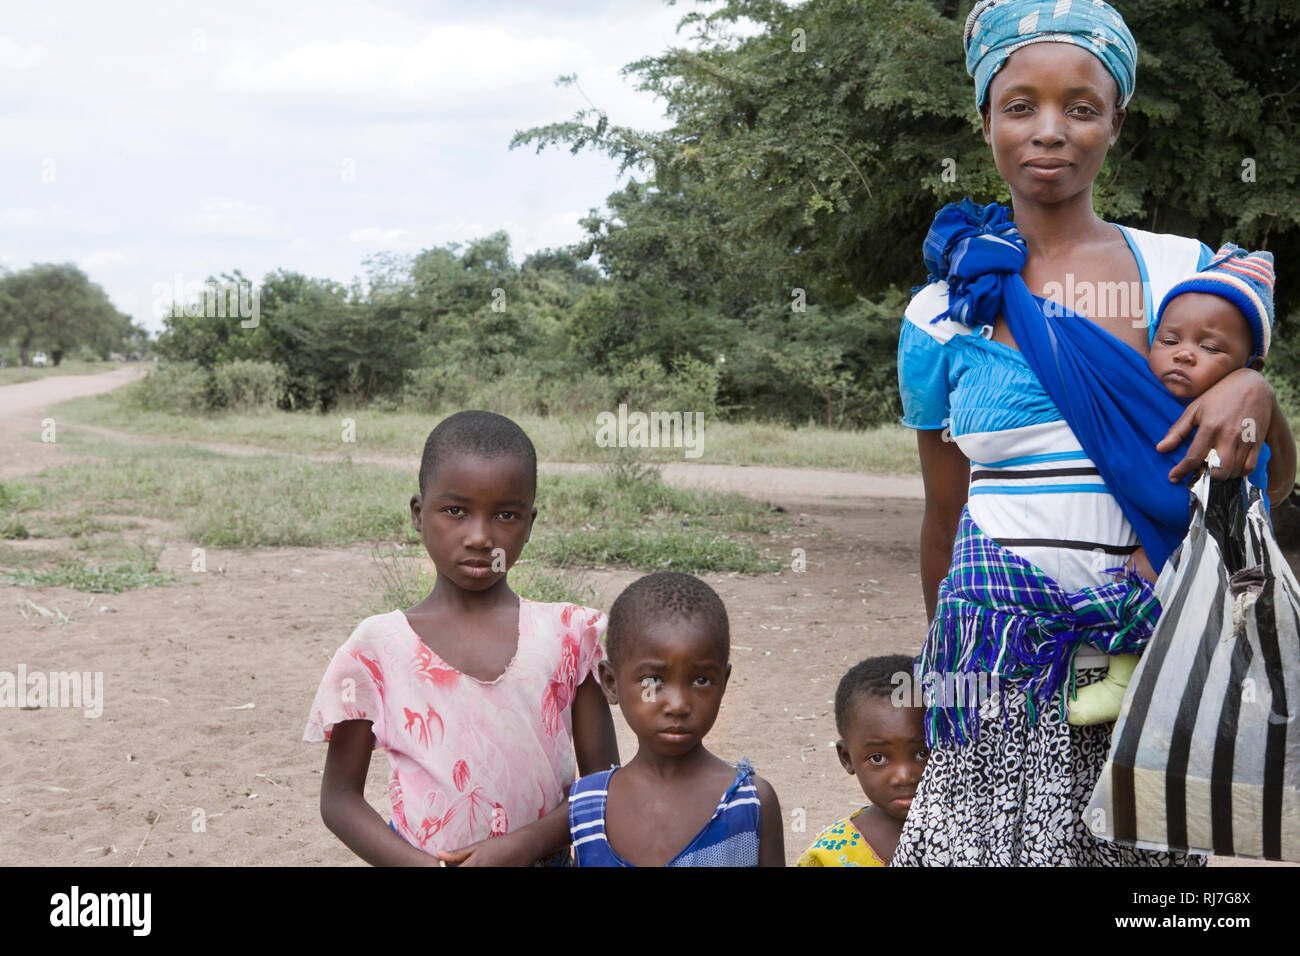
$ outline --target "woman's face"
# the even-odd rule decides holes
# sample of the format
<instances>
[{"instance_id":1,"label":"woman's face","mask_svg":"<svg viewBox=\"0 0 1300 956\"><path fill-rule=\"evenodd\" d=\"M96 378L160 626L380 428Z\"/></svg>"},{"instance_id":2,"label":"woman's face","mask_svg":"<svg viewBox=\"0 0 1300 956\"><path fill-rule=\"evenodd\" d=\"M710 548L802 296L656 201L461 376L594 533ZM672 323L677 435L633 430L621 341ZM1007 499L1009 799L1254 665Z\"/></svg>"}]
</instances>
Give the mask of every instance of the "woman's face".
<instances>
[{"instance_id":1,"label":"woman's face","mask_svg":"<svg viewBox=\"0 0 1300 956\"><path fill-rule=\"evenodd\" d=\"M1082 48L1066 43L1037 42L1014 52L991 82L983 116L983 135L992 148L997 169L1010 188L1014 200L1054 205L1090 190L1110 146L1116 142L1125 113L1117 106L1119 86L1098 58Z\"/></svg>"}]
</instances>

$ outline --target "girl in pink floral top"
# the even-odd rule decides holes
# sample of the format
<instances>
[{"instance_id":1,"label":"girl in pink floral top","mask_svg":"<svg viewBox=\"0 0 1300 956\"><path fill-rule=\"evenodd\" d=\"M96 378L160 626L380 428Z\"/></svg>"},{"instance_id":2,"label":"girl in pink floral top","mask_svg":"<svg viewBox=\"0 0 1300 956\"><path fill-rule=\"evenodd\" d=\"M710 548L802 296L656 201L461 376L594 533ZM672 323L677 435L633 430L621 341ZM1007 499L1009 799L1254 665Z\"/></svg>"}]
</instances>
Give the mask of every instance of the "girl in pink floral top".
<instances>
[{"instance_id":1,"label":"girl in pink floral top","mask_svg":"<svg viewBox=\"0 0 1300 956\"><path fill-rule=\"evenodd\" d=\"M612 718L595 676L606 619L602 612L574 605L533 602L513 594L505 578L528 539L535 516L536 458L532 444L515 423L494 413L474 411L453 414L430 433L420 470L420 492L411 498L412 521L438 571L433 591L414 607L364 619L332 659L313 702L304 740L329 742L321 796L323 822L352 850L372 864L438 865L440 860L471 865L524 864L568 853L567 793L578 768L584 775L618 762ZM378 745L388 751L392 823L388 826L363 797L371 751ZM490 839L510 832L510 840Z\"/></svg>"}]
</instances>

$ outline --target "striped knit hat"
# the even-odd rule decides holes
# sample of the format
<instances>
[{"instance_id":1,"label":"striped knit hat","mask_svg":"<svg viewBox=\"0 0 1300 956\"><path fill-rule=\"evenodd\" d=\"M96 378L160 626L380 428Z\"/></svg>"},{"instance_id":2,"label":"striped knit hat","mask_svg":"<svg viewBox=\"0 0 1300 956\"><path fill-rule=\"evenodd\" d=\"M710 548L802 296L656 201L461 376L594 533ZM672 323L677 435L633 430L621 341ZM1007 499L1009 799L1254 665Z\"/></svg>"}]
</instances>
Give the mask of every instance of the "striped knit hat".
<instances>
[{"instance_id":1,"label":"striped knit hat","mask_svg":"<svg viewBox=\"0 0 1300 956\"><path fill-rule=\"evenodd\" d=\"M1249 361L1266 356L1269 347L1274 316L1273 290L1275 282L1272 253L1265 251L1249 252L1231 243L1226 243L1204 269L1175 285L1162 300L1157 317L1157 326L1169 302L1178 295L1189 292L1199 292L1221 296L1240 308L1252 331L1255 349Z\"/></svg>"}]
</instances>

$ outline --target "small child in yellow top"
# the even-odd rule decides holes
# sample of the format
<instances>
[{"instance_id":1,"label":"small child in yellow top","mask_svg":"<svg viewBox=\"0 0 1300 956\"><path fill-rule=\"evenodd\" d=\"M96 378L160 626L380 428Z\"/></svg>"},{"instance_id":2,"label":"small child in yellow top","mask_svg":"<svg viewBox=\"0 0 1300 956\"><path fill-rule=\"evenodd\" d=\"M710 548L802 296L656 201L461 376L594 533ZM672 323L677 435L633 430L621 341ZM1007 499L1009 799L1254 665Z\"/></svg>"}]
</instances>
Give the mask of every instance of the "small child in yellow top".
<instances>
[{"instance_id":1,"label":"small child in yellow top","mask_svg":"<svg viewBox=\"0 0 1300 956\"><path fill-rule=\"evenodd\" d=\"M892 858L928 756L923 725L924 708L912 706L912 660L902 654L869 658L852 667L841 679L835 695L835 721L840 738L836 743L837 756L845 771L856 777L870 804L826 828L796 862L796 866L888 866ZM905 705L895 705L895 696L899 696Z\"/></svg>"}]
</instances>

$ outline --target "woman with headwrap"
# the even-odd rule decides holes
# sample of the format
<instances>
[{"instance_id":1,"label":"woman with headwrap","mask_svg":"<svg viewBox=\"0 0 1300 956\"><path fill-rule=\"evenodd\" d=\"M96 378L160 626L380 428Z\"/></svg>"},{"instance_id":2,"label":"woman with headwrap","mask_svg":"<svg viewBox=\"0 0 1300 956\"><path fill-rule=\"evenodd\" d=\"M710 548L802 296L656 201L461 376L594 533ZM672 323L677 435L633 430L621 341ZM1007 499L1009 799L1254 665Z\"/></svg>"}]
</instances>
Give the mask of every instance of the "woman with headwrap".
<instances>
[{"instance_id":1,"label":"woman with headwrap","mask_svg":"<svg viewBox=\"0 0 1300 956\"><path fill-rule=\"evenodd\" d=\"M1107 655L1140 652L1160 611L1149 583L1121 567L1140 542L1158 570L1186 527L1187 491L1179 485L1214 447L1223 463L1216 477L1250 472L1261 447L1243 435L1242 421L1252 419L1262 437L1279 409L1270 387L1253 369L1234 372L1182 410L1140 383L1155 309L1171 287L1209 262L1212 250L1194 239L1146 232L1103 221L1093 211L1091 186L1118 136L1136 80L1137 45L1117 11L1099 0L982 0L967 18L964 41L986 139L1012 196L1014 223L1002 207L964 202L941 210L924 245L931 280L909 303L900 337L899 370L905 425L916 429L926 491L921 574L932 624L918 664L923 684L938 692L926 716L931 755L900 838L893 865L1176 865L1204 863L1204 857L1120 846L1094 837L1082 815L1109 747L1111 724L1074 727L1065 720L1068 694L1104 675ZM997 675L999 691L986 700L961 699L980 673Z\"/></svg>"}]
</instances>

